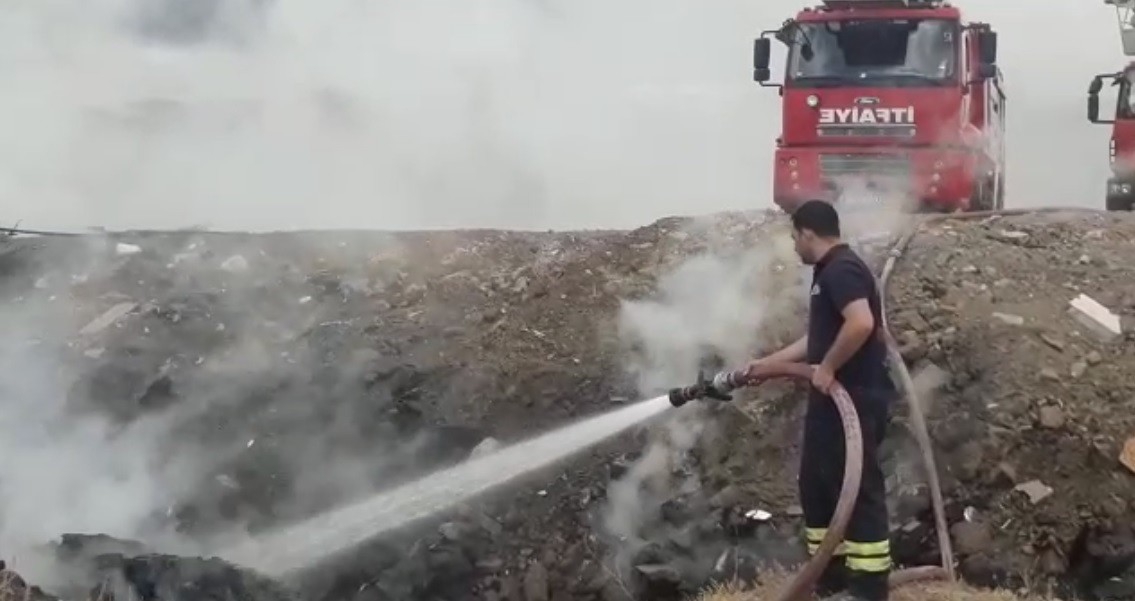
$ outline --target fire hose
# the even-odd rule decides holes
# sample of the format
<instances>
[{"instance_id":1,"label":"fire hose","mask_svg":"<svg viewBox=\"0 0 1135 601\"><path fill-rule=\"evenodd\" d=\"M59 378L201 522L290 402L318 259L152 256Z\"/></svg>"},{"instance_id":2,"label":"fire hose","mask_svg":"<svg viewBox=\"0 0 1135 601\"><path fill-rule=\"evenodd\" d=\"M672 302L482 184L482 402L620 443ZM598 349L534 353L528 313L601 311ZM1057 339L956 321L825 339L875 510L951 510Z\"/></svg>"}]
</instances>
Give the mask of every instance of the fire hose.
<instances>
[{"instance_id":1,"label":"fire hose","mask_svg":"<svg viewBox=\"0 0 1135 601\"><path fill-rule=\"evenodd\" d=\"M928 478L942 565L913 567L891 572L890 583L892 587L912 581L938 579L955 581L956 575L941 489L925 419L909 372L889 328L886 307L886 291L895 265L925 224L947 220L974 220L1019 215L1061 212L1084 212L1100 214L1100 210L1074 207L1045 207L1032 209L1018 209L935 215L918 220L902 234L890 251L879 278L883 332L891 365L899 377L899 383L909 406L914 433L922 454ZM800 601L810 594L844 536L858 494L862 473L863 448L862 433L854 403L842 384L834 382L830 394L838 411L844 433L845 463L840 495L825 537L810 560L787 587L778 596L778 601ZM813 367L800 363L762 364L751 370L746 369L718 373L708 380L700 372L695 385L670 390L669 398L672 405L678 407L690 401L707 398L725 401L731 400L731 391L777 378L796 378L810 381Z\"/></svg>"}]
</instances>

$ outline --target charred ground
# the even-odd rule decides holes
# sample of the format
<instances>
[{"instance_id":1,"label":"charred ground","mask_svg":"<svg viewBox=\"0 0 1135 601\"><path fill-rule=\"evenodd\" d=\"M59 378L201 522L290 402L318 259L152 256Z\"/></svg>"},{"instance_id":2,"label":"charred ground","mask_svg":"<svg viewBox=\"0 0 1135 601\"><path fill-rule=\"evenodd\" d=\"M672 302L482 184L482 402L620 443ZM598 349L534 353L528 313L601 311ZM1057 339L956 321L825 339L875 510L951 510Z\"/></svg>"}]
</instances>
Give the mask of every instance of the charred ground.
<instances>
[{"instance_id":1,"label":"charred ground","mask_svg":"<svg viewBox=\"0 0 1135 601\"><path fill-rule=\"evenodd\" d=\"M208 542L235 530L261 531L463 459L487 438L506 443L685 382L700 365L728 362L799 333L798 268L783 248L783 223L763 214L665 220L631 232L541 233L498 232L266 234L137 233L108 237L13 238L0 242L0 291L6 310L6 398L56 393L52 423L100 423L121 451L148 452L142 474L166 493L122 521L135 527L111 534L144 539L154 547L73 552L95 539L72 538L51 553L72 571L48 570L59 582L35 579L54 592L88 590L111 581L167 600L177 582L195 582L194 591L245 586L247 598L358 599L612 599L691 592L705 582L750 575L769 563L799 559L793 470L801 406L792 383L748 393L731 406L690 408L508 488L354 551L347 560L277 588L222 563L155 555L167 540ZM897 270L890 292L893 329L916 373L939 373L942 385L926 396L964 575L980 584L1060 581L1111 599L1135 598L1135 477L1116 458L1135 428L1130 402L1135 345L1128 339L1099 343L1065 313L1068 301L1082 291L1124 314L1135 314L1135 281L1129 261L1135 222L1115 217L1041 216L933 225L918 237ZM697 332L675 365L663 357L676 342L628 325L627 299L659 304L703 301L705 313L726 312L713 298L753 290L779 290L756 301L761 336ZM935 561L934 539L918 456L897 410L889 455L896 547L908 564ZM705 284L691 299L666 298L667 274L708 253L718 262L688 280ZM50 362L53 386L13 383L17 370ZM1037 480L1053 491L1035 503L1015 487ZM5 526L5 536L27 543L39 533ZM746 286L712 286L718 274L750 280ZM768 521L744 517L753 508L771 513ZM118 305L120 318L91 324ZM23 401L23 418L37 419Z\"/></svg>"}]
</instances>

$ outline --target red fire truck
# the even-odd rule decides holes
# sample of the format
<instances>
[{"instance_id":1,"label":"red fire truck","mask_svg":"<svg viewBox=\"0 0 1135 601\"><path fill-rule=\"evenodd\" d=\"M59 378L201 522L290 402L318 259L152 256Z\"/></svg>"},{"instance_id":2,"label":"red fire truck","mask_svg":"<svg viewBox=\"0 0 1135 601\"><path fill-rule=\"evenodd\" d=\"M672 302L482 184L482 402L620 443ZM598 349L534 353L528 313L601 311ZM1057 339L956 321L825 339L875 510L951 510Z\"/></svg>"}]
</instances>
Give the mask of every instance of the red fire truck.
<instances>
[{"instance_id":1,"label":"red fire truck","mask_svg":"<svg viewBox=\"0 0 1135 601\"><path fill-rule=\"evenodd\" d=\"M1106 209L1110 211L1132 211L1135 207L1135 98L1132 94L1132 87L1135 82L1135 63L1130 63L1121 72L1096 75L1090 83L1088 101L1088 118L1091 123L1112 125L1109 147L1111 176L1107 182L1105 201ZM1104 0L1105 4L1115 6L1122 44L1125 56L1135 56L1135 0ZM1117 100L1113 119L1099 119L1099 95L1106 80L1117 89Z\"/></svg>"},{"instance_id":2,"label":"red fire truck","mask_svg":"<svg viewBox=\"0 0 1135 601\"><path fill-rule=\"evenodd\" d=\"M879 194L900 194L922 211L968 211L1003 207L1005 185L1004 164L1005 97L1002 74L996 64L997 35L987 23L965 23L959 8L938 0L825 0L823 5L803 10L777 30L765 31L755 43L753 78L763 86L778 88L782 99L782 129L774 156L773 201L788 212L805 200L819 198L839 203L850 186L863 187ZM783 83L770 83L771 37L788 47Z\"/></svg>"}]
</instances>

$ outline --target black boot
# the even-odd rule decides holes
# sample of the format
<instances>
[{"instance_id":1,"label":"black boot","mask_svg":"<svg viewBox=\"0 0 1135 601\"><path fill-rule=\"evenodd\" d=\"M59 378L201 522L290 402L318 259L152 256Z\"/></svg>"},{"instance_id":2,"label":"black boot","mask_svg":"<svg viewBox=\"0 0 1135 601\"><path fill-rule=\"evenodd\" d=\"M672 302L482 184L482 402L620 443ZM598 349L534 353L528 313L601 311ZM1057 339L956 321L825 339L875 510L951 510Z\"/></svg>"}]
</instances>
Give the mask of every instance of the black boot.
<instances>
[{"instance_id":1,"label":"black boot","mask_svg":"<svg viewBox=\"0 0 1135 601\"><path fill-rule=\"evenodd\" d=\"M818 580L815 589L815 596L822 598L837 594L846 590L848 585L848 573L844 556L833 556Z\"/></svg>"},{"instance_id":2,"label":"black boot","mask_svg":"<svg viewBox=\"0 0 1135 601\"><path fill-rule=\"evenodd\" d=\"M888 601L889 595L889 572L870 572L848 571L847 591L852 598L858 601Z\"/></svg>"}]
</instances>

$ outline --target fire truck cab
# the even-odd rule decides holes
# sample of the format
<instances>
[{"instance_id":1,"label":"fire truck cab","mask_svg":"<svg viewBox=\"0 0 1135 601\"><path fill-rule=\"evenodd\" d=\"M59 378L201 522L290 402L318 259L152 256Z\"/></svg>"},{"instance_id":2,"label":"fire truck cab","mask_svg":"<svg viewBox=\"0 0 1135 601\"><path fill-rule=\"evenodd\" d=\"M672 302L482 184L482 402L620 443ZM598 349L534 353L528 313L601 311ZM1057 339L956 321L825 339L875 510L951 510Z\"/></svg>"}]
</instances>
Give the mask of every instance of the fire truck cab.
<instances>
[{"instance_id":1,"label":"fire truck cab","mask_svg":"<svg viewBox=\"0 0 1135 601\"><path fill-rule=\"evenodd\" d=\"M948 211L1002 208L1005 188L1004 163L1005 97L1002 74L997 66L997 35L987 23L964 23L960 9L939 0L827 0L820 6L804 9L776 30L764 31L754 44L754 79L763 86L777 88L782 98L782 129L775 154L772 183L774 202L786 211L811 198L839 202L849 188L872 190L879 197L901 195L919 210ZM771 37L788 47L782 83L770 83Z\"/></svg>"},{"instance_id":2,"label":"fire truck cab","mask_svg":"<svg viewBox=\"0 0 1135 601\"><path fill-rule=\"evenodd\" d=\"M1106 209L1110 211L1132 211L1135 207L1135 97L1132 93L1132 88L1135 83L1135 61L1119 72L1096 75L1092 80L1088 92L1088 120L1095 124L1108 124L1112 126L1109 144L1109 159L1112 175L1107 179L1105 202ZM1104 4L1114 7L1123 51L1127 57L1135 57L1135 0L1104 0ZM1116 88L1117 95L1113 119L1101 119L1099 96L1106 82L1110 82L1110 86Z\"/></svg>"},{"instance_id":3,"label":"fire truck cab","mask_svg":"<svg viewBox=\"0 0 1135 601\"><path fill-rule=\"evenodd\" d=\"M1109 156L1112 175L1107 182L1105 204L1107 211L1130 211L1135 209L1135 120L1135 98L1132 94L1132 86L1135 82L1135 63L1131 63L1122 71L1116 73L1096 75L1089 86L1088 105L1088 118L1091 123L1113 125L1109 145ZM1099 95L1106 80L1117 89L1117 100L1113 119L1100 119Z\"/></svg>"}]
</instances>

